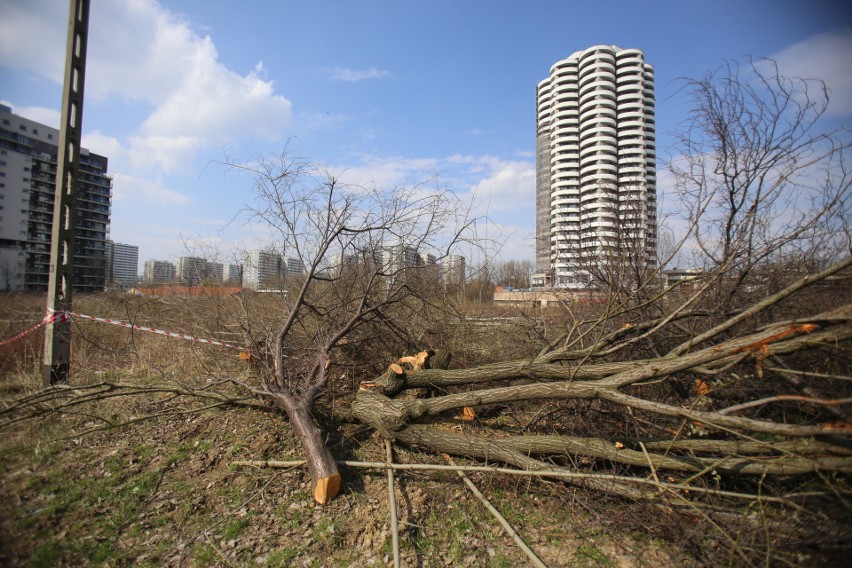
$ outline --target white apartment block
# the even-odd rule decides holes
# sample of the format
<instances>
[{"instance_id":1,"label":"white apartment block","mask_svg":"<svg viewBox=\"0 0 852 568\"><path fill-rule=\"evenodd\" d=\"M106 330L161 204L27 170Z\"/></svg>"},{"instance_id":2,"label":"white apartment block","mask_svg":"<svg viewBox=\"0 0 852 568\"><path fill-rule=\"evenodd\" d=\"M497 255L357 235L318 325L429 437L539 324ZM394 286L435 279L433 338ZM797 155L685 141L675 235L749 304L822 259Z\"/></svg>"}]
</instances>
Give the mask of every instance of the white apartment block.
<instances>
[{"instance_id":1,"label":"white apartment block","mask_svg":"<svg viewBox=\"0 0 852 568\"><path fill-rule=\"evenodd\" d=\"M223 283L224 279L224 265L223 263L207 261L206 279L210 280L216 283Z\"/></svg>"},{"instance_id":2,"label":"white apartment block","mask_svg":"<svg viewBox=\"0 0 852 568\"><path fill-rule=\"evenodd\" d=\"M464 256L455 254L451 254L444 258L442 264L442 275L444 284L448 286L455 286L463 284L466 280L466 260Z\"/></svg>"},{"instance_id":3,"label":"white apartment block","mask_svg":"<svg viewBox=\"0 0 852 568\"><path fill-rule=\"evenodd\" d=\"M242 282L243 274L243 264L229 264L224 266L223 277L223 282L240 286Z\"/></svg>"},{"instance_id":4,"label":"white apartment block","mask_svg":"<svg viewBox=\"0 0 852 568\"><path fill-rule=\"evenodd\" d=\"M385 246L382 250L382 262L383 270L386 274L391 275L404 269L422 265L422 260L421 255L415 247L399 244Z\"/></svg>"},{"instance_id":5,"label":"white apartment block","mask_svg":"<svg viewBox=\"0 0 852 568\"><path fill-rule=\"evenodd\" d=\"M645 62L642 50L598 45L575 53L551 66L550 75L537 85L537 177L536 278L538 282L551 281L556 288L584 288L590 284L592 268L627 258L650 267L656 263L656 172L654 74L653 67Z\"/></svg>"},{"instance_id":6,"label":"white apartment block","mask_svg":"<svg viewBox=\"0 0 852 568\"><path fill-rule=\"evenodd\" d=\"M169 283L175 280L176 276L176 268L174 264L168 261L154 260L147 260L144 264L144 268L143 279L146 284L162 284Z\"/></svg>"},{"instance_id":7,"label":"white apartment block","mask_svg":"<svg viewBox=\"0 0 852 568\"><path fill-rule=\"evenodd\" d=\"M286 272L288 276L292 274L295 275L301 274L305 272L304 264L297 258L287 257L285 260L286 268Z\"/></svg>"},{"instance_id":8,"label":"white apartment block","mask_svg":"<svg viewBox=\"0 0 852 568\"><path fill-rule=\"evenodd\" d=\"M245 252L242 278L243 286L253 290L279 287L287 271L287 265L281 255L270 251L250 250Z\"/></svg>"},{"instance_id":9,"label":"white apartment block","mask_svg":"<svg viewBox=\"0 0 852 568\"><path fill-rule=\"evenodd\" d=\"M207 277L208 270L207 261L199 257L183 256L177 258L176 267L176 279L185 284L191 286L197 285Z\"/></svg>"}]
</instances>

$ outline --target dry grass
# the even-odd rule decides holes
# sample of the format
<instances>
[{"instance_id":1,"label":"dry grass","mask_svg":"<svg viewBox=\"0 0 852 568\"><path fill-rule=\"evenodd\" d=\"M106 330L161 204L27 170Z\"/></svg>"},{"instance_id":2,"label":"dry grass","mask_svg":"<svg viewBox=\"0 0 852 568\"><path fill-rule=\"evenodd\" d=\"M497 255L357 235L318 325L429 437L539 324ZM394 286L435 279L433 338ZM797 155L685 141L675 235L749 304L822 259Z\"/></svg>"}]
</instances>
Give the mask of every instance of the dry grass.
<instances>
[{"instance_id":1,"label":"dry grass","mask_svg":"<svg viewBox=\"0 0 852 568\"><path fill-rule=\"evenodd\" d=\"M1 422L0 458L0 564L31 566L77 565L220 566L385 566L391 556L385 472L345 469L343 495L324 508L312 503L307 472L231 467L233 460L296 459L301 455L283 414L270 408L224 405L214 408L196 397L141 391L134 395L105 398L12 424ZM571 488L561 483L478 474L471 477L549 566L609 566L827 564L850 550L848 509L840 502L810 500L800 513L774 508L765 503L709 501L693 510L627 502ZM132 384L139 388L163 387L208 389L234 397L246 392L223 378L256 385L258 370L240 361L236 351L76 320L71 384L79 388L100 383ZM525 560L456 477L447 473L398 472L403 565L516 566ZM287 306L281 298L267 296L207 298L191 297L161 298L103 295L76 299L75 311L244 344L266 342ZM465 313L463 321L436 329L414 329L434 348L457 346L456 364L465 366L521 356L540 344L541 336L565 324L560 315L512 313L498 325L481 323L494 313ZM377 372L408 347L399 339L348 353L341 378L319 404L317 417L328 434L328 442L338 459L384 460L383 440L358 425L342 423L335 418L353 397L358 381ZM463 428L599 435L622 430L625 422L606 405L578 401L539 407L513 405L498 409ZM0 397L6 405L39 390L41 331L0 350ZM11 332L41 318L43 297L14 297L0 303L0 315ZM773 493L849 484L844 477L765 481ZM439 457L397 447L396 461L441 463ZM620 465L583 462L581 468L618 474ZM755 490L755 481L716 480L729 489Z\"/></svg>"}]
</instances>

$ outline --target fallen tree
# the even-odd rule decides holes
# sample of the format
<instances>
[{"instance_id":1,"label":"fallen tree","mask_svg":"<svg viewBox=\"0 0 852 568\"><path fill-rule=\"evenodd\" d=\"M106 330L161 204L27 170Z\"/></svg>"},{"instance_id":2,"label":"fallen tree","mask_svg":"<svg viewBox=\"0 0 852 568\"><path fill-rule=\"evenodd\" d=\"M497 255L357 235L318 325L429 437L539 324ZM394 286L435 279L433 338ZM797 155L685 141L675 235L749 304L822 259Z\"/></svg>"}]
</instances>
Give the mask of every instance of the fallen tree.
<instances>
[{"instance_id":1,"label":"fallen tree","mask_svg":"<svg viewBox=\"0 0 852 568\"><path fill-rule=\"evenodd\" d=\"M263 221L277 233L279 250L295 258L305 270L291 285L283 305L284 322L258 332L259 325L246 316L244 324L261 385L243 385L258 396L268 399L285 411L303 447L313 481L315 501L325 503L340 490L340 478L335 461L311 415L314 402L330 383L333 352L371 342L387 333L408 339L399 324L399 313L417 313L438 281L437 263L464 239L471 223L464 208L450 192L423 186L386 188L348 185L326 170L285 153L280 156L260 159L256 164L230 164L234 169L251 174L260 207L249 210L252 217Z\"/></svg>"},{"instance_id":2,"label":"fallen tree","mask_svg":"<svg viewBox=\"0 0 852 568\"><path fill-rule=\"evenodd\" d=\"M846 422L793 423L741 416L749 410L792 404L832 409L846 417L845 408L852 399L815 398L796 390L744 404L728 405L714 398L713 389L700 379L698 393L677 405L624 392L627 387L675 380L684 375L712 377L751 366L749 381L762 381L765 373L791 374L791 368L764 370L765 360L812 349L845 350L844 343L852 337L852 303L809 317L768 325L759 330L715 342L710 341L744 317L739 313L703 336L702 346L683 354L678 347L661 357L639 360L596 363L597 358L614 353L659 322L618 329L585 349L572 349L570 338L530 359L456 370L432 368L410 369L394 366L378 379L363 384L352 407L355 418L377 429L386 437L439 452L507 463L526 469L552 469L552 465L532 458L537 455L557 455L572 459L583 456L639 467L704 474L710 471L740 475L786 475L825 471L852 472L852 450L846 441L852 433L852 426ZM532 401L592 398L616 404L627 417L635 411L655 415L675 433L665 440L623 435L610 439L552 435L505 436L486 431L459 433L424 423L465 408ZM755 316L808 284L813 284L850 267L852 260L846 260L819 274L806 277L753 307L749 315ZM473 389L431 398L393 398L408 390L427 387L433 389L465 388L473 385ZM720 440L691 439L684 427L689 423L725 436ZM595 484L600 488L634 498L638 492L625 486ZM764 441L754 441L755 435L765 435ZM836 442L818 441L829 438Z\"/></svg>"}]
</instances>

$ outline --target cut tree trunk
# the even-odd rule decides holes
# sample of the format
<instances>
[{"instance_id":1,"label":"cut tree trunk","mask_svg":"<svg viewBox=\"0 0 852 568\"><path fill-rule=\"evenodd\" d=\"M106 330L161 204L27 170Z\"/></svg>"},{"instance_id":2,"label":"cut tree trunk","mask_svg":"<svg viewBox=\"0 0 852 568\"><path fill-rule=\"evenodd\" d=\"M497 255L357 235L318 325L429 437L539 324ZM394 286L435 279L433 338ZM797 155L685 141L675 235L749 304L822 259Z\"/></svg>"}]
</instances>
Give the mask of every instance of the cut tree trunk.
<instances>
[{"instance_id":1,"label":"cut tree trunk","mask_svg":"<svg viewBox=\"0 0 852 568\"><path fill-rule=\"evenodd\" d=\"M308 403L283 393L276 393L275 398L276 403L285 410L290 420L291 425L299 438L304 450L307 464L313 483L313 494L315 501L321 504L325 504L339 493L341 480L335 459L324 442L321 431L313 422Z\"/></svg>"}]
</instances>

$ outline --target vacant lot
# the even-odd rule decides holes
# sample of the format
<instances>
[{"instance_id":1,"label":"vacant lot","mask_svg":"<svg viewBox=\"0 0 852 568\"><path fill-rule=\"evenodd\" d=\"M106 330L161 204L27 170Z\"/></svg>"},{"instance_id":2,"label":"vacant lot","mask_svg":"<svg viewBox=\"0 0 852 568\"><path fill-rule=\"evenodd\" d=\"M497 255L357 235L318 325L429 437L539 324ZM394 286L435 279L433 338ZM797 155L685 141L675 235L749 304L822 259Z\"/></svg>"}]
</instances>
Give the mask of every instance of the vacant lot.
<instances>
[{"instance_id":1,"label":"vacant lot","mask_svg":"<svg viewBox=\"0 0 852 568\"><path fill-rule=\"evenodd\" d=\"M283 413L238 388L261 372L232 350L75 320L72 388L78 404L52 409L30 397L39 391L41 329L0 350L0 396L5 407L0 424L0 564L23 566L90 565L195 566L392 566L387 472L344 466L342 494L325 507L314 504L306 469L234 465L239 460L299 460L302 454ZM634 502L578 489L561 482L484 473L469 476L547 566L685 566L775 564L780 558L792 565L825 564L849 551L848 480L841 474L774 480L723 479L709 471L707 485L731 491L766 491L816 492L797 512L757 500L708 500L691 510L660 503ZM529 561L454 472L441 471L395 472L402 566L519 566ZM77 300L78 312L240 343L240 305L237 298L143 298L106 295ZM623 417L607 415L607 407L564 402L547 405L513 405L482 410L473 422L449 415L440 425L455 431L589 431L621 424ZM347 408L360 381L376 375L389 361L353 361L347 372L319 402L317 416L336 459L384 462L384 440L370 429L348 420ZM531 316L515 313L495 324L446 328L444 341L458 345L457 364L467 366L493 359L496 344L506 358L520 355L536 342ZM13 297L2 306L3 337L41 319L41 298ZM395 462L447 464L441 457L395 445ZM257 312L258 335L276 316L276 299L249 307ZM588 472L623 473L624 466L582 458L573 465ZM22 400L31 400L31 413L9 411ZM820 496L827 485L839 491L831 500ZM199 396L207 390L218 398Z\"/></svg>"}]
</instances>

